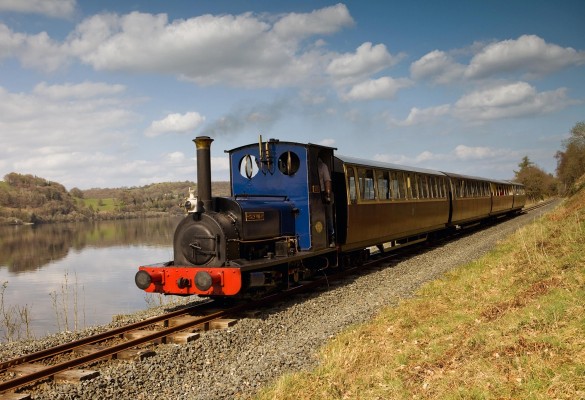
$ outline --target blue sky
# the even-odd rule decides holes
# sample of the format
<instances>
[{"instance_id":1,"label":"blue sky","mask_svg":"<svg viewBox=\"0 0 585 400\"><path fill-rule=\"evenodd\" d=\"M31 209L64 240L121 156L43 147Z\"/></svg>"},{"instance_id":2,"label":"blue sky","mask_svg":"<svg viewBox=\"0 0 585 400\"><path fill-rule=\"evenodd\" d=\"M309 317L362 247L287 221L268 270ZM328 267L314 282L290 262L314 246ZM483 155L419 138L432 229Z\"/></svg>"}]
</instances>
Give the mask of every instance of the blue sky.
<instances>
[{"instance_id":1,"label":"blue sky","mask_svg":"<svg viewBox=\"0 0 585 400\"><path fill-rule=\"evenodd\" d=\"M193 138L199 135L213 136L212 179L228 180L228 162L224 150L257 141L258 136L337 146L339 154L499 179L509 179L524 155L548 172L555 173L555 154L575 123L585 119L585 1L346 1L170 1L0 0L0 177L10 172L28 173L62 183L68 188L139 186L155 182L196 180Z\"/></svg>"}]
</instances>

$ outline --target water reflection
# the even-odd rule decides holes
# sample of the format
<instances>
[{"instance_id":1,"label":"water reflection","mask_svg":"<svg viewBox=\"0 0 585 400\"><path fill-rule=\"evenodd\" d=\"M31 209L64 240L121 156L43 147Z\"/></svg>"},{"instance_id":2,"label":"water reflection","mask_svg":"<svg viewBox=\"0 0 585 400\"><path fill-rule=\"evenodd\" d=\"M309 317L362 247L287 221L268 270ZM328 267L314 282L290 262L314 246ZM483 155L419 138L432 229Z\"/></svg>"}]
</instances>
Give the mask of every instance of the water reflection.
<instances>
[{"instance_id":1,"label":"water reflection","mask_svg":"<svg viewBox=\"0 0 585 400\"><path fill-rule=\"evenodd\" d=\"M35 337L67 329L71 330L110 322L113 315L131 313L145 308L151 303L161 301L135 287L134 278L138 266L172 259L172 236L180 218L158 218L150 219L126 220L32 226L0 227L0 283L8 282L3 294L4 309L14 313L19 309L25 308L30 312L28 327ZM0 341L7 341L6 326L0 326ZM20 338L26 337L26 326L21 326Z\"/></svg>"},{"instance_id":2,"label":"water reflection","mask_svg":"<svg viewBox=\"0 0 585 400\"><path fill-rule=\"evenodd\" d=\"M81 250L87 247L105 247L142 244L144 245L167 246L172 243L173 232L180 218L150 218L141 219L54 224L7 226L0 226L0 267L7 267L11 273L18 273L39 269L51 262L62 259L69 253L70 249Z\"/></svg>"}]
</instances>

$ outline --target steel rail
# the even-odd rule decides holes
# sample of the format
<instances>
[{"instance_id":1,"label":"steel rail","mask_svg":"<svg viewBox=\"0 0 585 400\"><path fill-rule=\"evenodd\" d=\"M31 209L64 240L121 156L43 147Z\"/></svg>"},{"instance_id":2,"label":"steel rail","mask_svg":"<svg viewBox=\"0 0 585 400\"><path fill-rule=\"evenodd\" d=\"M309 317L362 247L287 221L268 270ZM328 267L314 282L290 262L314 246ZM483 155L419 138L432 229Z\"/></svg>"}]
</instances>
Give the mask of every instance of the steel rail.
<instances>
[{"instance_id":1,"label":"steel rail","mask_svg":"<svg viewBox=\"0 0 585 400\"><path fill-rule=\"evenodd\" d=\"M71 351L78 347L103 341L119 336L129 331L135 330L169 319L187 314L197 310L202 307L210 305L214 301L208 300L186 308L150 318L134 323L110 330L71 342L53 347L0 363L0 371L4 371L11 367L25 363L37 361Z\"/></svg>"},{"instance_id":2,"label":"steel rail","mask_svg":"<svg viewBox=\"0 0 585 400\"><path fill-rule=\"evenodd\" d=\"M225 315L229 311L221 311L202 317L196 320L165 329L140 338L133 339L113 346L102 349L90 354L82 355L73 359L52 366L48 366L38 371L0 383L0 393L17 389L26 385L51 377L60 372L91 363L116 354L121 351L149 342L165 337L173 333L190 328L190 327L200 325Z\"/></svg>"},{"instance_id":3,"label":"steel rail","mask_svg":"<svg viewBox=\"0 0 585 400\"><path fill-rule=\"evenodd\" d=\"M328 278L324 277L287 290L269 295L260 299L245 303L201 317L195 320L164 329L142 337L134 339L84 355L75 358L52 366L48 366L38 371L0 383L0 393L18 389L22 387L51 377L60 372L85 365L116 354L124 350L163 338L170 335L247 309L257 307L269 303L322 284ZM51 354L59 354L85 344L89 344L102 341L104 337L111 337L167 319L170 315L177 316L186 314L188 309L184 309L162 316L153 318L90 337L76 342L75 346L67 344L19 358L19 363L31 361L32 356L42 355L34 359L46 358ZM4 364L8 364L16 360L12 360ZM55 349L60 350L55 353Z\"/></svg>"}]
</instances>

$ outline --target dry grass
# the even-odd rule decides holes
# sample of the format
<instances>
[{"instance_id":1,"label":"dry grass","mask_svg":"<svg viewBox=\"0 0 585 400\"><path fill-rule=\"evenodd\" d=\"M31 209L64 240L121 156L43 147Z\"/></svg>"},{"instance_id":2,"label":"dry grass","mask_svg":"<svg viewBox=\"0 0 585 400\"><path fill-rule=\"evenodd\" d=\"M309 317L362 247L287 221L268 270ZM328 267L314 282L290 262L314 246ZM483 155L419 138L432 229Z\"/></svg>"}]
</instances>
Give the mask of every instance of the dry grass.
<instances>
[{"instance_id":1,"label":"dry grass","mask_svg":"<svg viewBox=\"0 0 585 400\"><path fill-rule=\"evenodd\" d=\"M438 399L549 399L553 398L568 399L585 398L585 192L581 191L550 215L518 231L487 256L423 287L415 298L404 301L399 306L386 309L371 323L354 327L330 342L320 353L321 364L316 370L284 376L259 395L259 399L391 399L395 398Z\"/></svg>"}]
</instances>

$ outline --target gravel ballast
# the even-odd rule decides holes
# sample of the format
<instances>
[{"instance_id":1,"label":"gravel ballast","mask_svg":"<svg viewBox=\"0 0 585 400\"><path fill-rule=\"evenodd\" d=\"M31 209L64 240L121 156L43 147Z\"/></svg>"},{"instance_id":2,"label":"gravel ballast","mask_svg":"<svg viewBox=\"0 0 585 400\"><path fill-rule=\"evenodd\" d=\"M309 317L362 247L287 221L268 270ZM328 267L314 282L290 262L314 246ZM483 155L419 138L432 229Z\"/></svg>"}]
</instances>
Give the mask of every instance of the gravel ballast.
<instances>
[{"instance_id":1,"label":"gravel ballast","mask_svg":"<svg viewBox=\"0 0 585 400\"><path fill-rule=\"evenodd\" d=\"M92 380L76 384L43 383L28 391L34 399L152 399L221 399L246 398L284 373L314 367L317 361L315 355L320 346L352 324L369 320L384 306L395 304L400 299L411 296L424 283L437 278L453 268L477 259L490 250L502 239L554 207L555 203L457 239L402 260L393 262L390 267L349 278L317 292L298 296L273 308L262 311L258 317L240 319L236 325L225 330L205 332L197 341L180 345L164 345L156 347L156 355L137 362L111 362L97 367L101 375ZM75 339L82 334L63 333L35 341L0 345L0 356L3 360ZM117 321L116 325L146 317L158 310L152 310ZM83 335L103 331L108 327L98 327L84 331Z\"/></svg>"}]
</instances>

